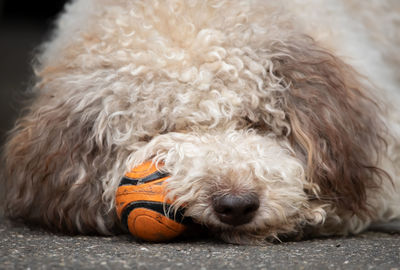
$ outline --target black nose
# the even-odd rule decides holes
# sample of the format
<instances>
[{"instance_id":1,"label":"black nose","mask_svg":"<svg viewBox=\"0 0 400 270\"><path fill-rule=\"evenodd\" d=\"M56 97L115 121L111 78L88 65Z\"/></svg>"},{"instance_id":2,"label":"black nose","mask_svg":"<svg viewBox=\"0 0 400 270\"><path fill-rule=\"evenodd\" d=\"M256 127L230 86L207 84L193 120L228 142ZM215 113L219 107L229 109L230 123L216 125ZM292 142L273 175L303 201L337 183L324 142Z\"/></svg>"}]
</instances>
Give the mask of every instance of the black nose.
<instances>
[{"instance_id":1,"label":"black nose","mask_svg":"<svg viewBox=\"0 0 400 270\"><path fill-rule=\"evenodd\" d=\"M259 207L260 203L257 195L253 194L248 194L246 195L232 195L214 196L213 199L212 204L215 212L220 221L227 224L235 226L242 225L250 222L254 217L256 212Z\"/></svg>"}]
</instances>

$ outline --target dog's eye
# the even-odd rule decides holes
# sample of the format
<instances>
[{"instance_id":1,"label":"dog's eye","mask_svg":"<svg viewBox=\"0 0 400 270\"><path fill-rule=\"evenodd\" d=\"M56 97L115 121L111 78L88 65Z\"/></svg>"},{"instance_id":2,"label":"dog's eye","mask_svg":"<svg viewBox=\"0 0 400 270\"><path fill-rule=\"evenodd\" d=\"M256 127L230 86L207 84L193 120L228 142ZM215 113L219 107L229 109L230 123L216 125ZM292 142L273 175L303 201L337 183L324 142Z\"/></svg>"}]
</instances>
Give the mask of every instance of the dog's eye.
<instances>
[{"instance_id":1,"label":"dog's eye","mask_svg":"<svg viewBox=\"0 0 400 270\"><path fill-rule=\"evenodd\" d=\"M280 135L287 136L290 132L289 127L287 126L283 126L275 129L270 125L264 121L260 120L256 121L252 121L249 117L245 117L244 121L246 122L245 126L247 129L251 129L256 131L257 133L264 134L269 133L273 133L276 135Z\"/></svg>"},{"instance_id":2,"label":"dog's eye","mask_svg":"<svg viewBox=\"0 0 400 270\"><path fill-rule=\"evenodd\" d=\"M244 119L244 120L246 124L245 124L248 129L252 129L256 130L267 131L269 129L265 122L261 121L258 120L258 121L251 120L250 118L246 116Z\"/></svg>"}]
</instances>

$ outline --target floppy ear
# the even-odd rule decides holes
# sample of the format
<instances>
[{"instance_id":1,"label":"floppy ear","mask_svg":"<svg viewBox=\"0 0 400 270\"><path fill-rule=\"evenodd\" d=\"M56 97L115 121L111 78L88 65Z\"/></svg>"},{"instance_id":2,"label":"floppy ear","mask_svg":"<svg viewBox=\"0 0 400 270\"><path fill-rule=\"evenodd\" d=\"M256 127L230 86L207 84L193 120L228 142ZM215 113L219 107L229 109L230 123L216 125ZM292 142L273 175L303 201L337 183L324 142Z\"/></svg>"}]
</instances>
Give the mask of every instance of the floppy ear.
<instances>
[{"instance_id":1,"label":"floppy ear","mask_svg":"<svg viewBox=\"0 0 400 270\"><path fill-rule=\"evenodd\" d=\"M15 129L11 132L4 151L5 165L5 185L6 193L5 204L6 214L13 218L26 220L63 231L74 232L98 232L107 233L106 227L99 218L106 212L106 207L102 200L103 189L99 184L101 172L103 165L98 158L100 150L93 142L91 130L93 125L93 117L79 118L79 113L73 113L76 101L71 99L66 101L59 100L50 96L42 95L30 108L26 115L18 121Z\"/></svg>"},{"instance_id":2,"label":"floppy ear","mask_svg":"<svg viewBox=\"0 0 400 270\"><path fill-rule=\"evenodd\" d=\"M330 53L318 46L315 41L308 37L303 37L295 41L279 45L276 49L278 53L274 60L274 72L283 79L288 91L283 92L285 103L284 107L291 130L289 138L298 156L302 158L305 164L308 180L319 187L319 199L330 203L339 210L349 210L361 216L365 216L369 210L366 204L366 189L377 188L379 181L388 175L377 167L378 151L385 147L385 143L380 134L384 127L379 118L379 109L376 102L371 98L354 69Z\"/></svg>"}]
</instances>

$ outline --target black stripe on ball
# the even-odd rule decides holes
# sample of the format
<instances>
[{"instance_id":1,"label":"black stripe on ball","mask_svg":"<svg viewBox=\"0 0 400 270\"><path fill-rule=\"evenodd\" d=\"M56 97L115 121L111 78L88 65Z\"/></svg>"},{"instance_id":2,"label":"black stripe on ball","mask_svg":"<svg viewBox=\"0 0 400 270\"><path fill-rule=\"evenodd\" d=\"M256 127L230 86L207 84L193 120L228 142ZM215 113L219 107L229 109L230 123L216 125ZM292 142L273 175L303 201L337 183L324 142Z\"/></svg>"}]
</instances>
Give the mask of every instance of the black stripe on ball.
<instances>
[{"instance_id":1,"label":"black stripe on ball","mask_svg":"<svg viewBox=\"0 0 400 270\"><path fill-rule=\"evenodd\" d=\"M152 181L167 177L170 175L168 173L164 173L157 171L145 177L141 178L132 178L126 177L126 176L122 178L120 183L119 186L134 185L138 185L148 183Z\"/></svg>"},{"instance_id":2,"label":"black stripe on ball","mask_svg":"<svg viewBox=\"0 0 400 270\"><path fill-rule=\"evenodd\" d=\"M137 179L127 178L129 177L123 177L120 182L119 186L137 185L138 181Z\"/></svg>"},{"instance_id":3,"label":"black stripe on ball","mask_svg":"<svg viewBox=\"0 0 400 270\"><path fill-rule=\"evenodd\" d=\"M121 223L128 229L128 223L127 223L129 215L133 210L140 208L152 210L165 216L172 220L185 225L192 222L191 218L185 217L184 214L184 210L180 207L176 212L171 209L171 204L165 204L165 207L162 202L146 201L134 201L126 205L122 211L121 216ZM167 216L164 211L164 207L168 214Z\"/></svg>"}]
</instances>

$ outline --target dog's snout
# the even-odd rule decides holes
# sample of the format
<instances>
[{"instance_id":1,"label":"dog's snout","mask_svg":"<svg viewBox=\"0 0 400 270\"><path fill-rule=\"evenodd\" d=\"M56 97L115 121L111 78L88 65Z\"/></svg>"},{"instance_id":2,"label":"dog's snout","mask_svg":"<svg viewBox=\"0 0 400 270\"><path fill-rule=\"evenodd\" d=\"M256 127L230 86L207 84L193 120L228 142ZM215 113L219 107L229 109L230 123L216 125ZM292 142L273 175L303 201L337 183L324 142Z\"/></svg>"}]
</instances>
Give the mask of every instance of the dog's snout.
<instances>
[{"instance_id":1,"label":"dog's snout","mask_svg":"<svg viewBox=\"0 0 400 270\"><path fill-rule=\"evenodd\" d=\"M236 226L242 225L250 222L253 218L260 205L260 203L257 194L249 194L245 195L231 195L213 196L213 207L216 214L220 221L227 224L231 225Z\"/></svg>"}]
</instances>

